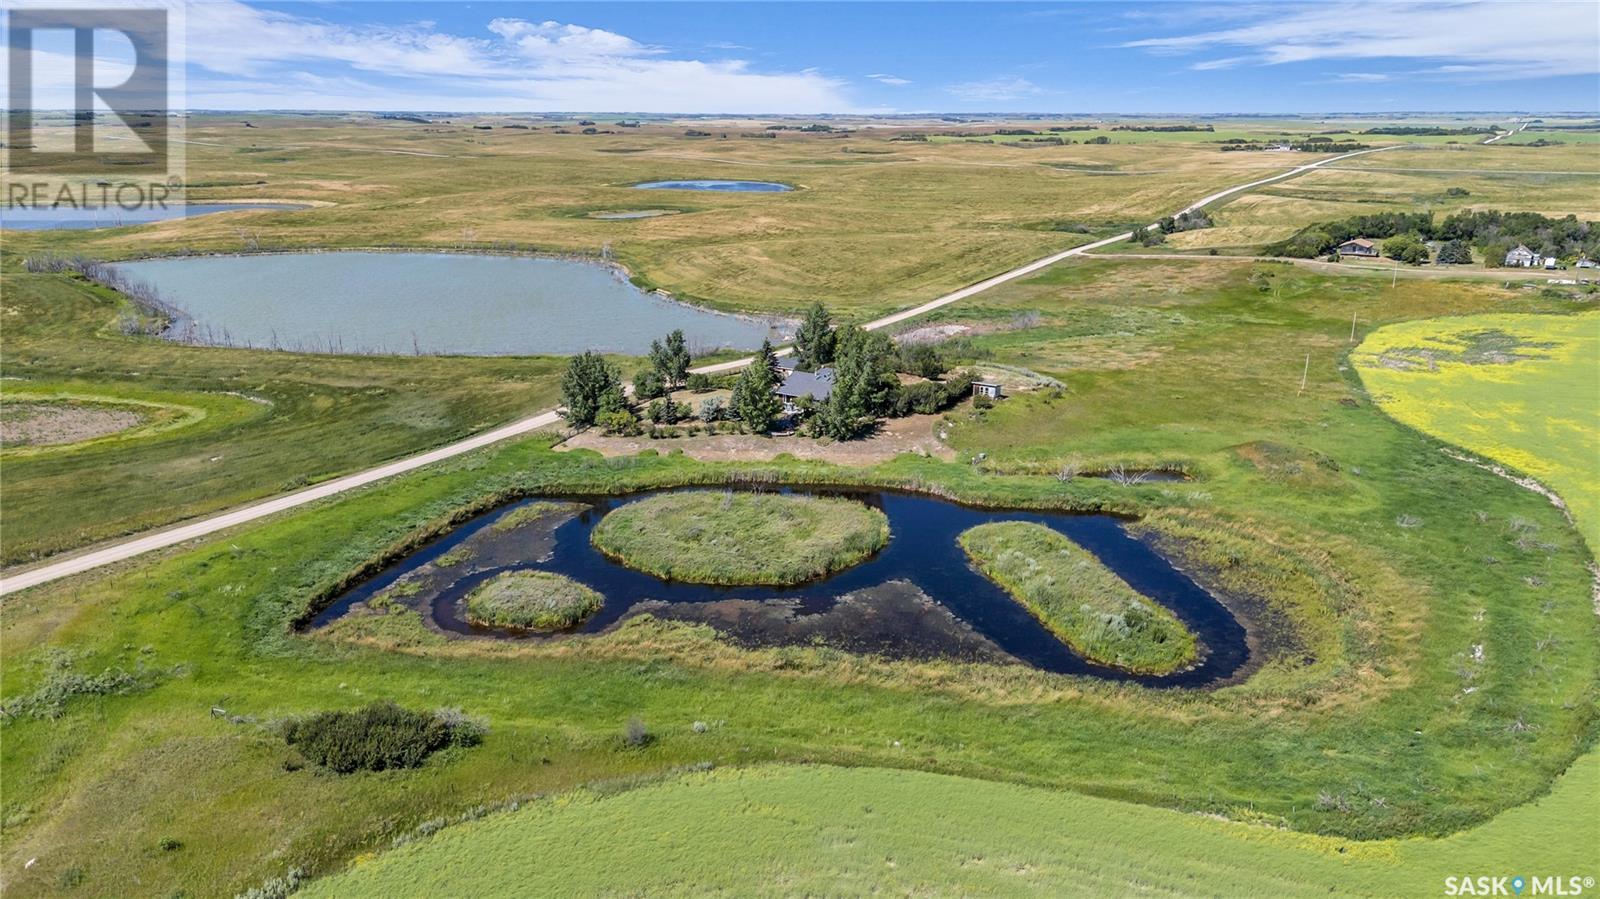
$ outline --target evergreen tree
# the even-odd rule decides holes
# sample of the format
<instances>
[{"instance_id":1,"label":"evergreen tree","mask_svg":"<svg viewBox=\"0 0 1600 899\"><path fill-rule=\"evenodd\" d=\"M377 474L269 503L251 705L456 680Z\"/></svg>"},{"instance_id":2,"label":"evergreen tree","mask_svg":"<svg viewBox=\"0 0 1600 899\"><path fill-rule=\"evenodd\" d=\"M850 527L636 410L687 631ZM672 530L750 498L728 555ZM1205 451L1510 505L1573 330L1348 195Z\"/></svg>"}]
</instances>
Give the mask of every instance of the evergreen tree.
<instances>
[{"instance_id":1,"label":"evergreen tree","mask_svg":"<svg viewBox=\"0 0 1600 899\"><path fill-rule=\"evenodd\" d=\"M754 431L765 432L770 429L773 420L782 410L782 401L773 390L779 381L777 362L770 341L764 341L752 364L742 372L734 388L731 400L733 414Z\"/></svg>"},{"instance_id":2,"label":"evergreen tree","mask_svg":"<svg viewBox=\"0 0 1600 899\"><path fill-rule=\"evenodd\" d=\"M1455 239L1447 242L1440 247L1437 258L1438 264L1470 264L1472 260L1472 252L1469 244L1465 240Z\"/></svg>"},{"instance_id":3,"label":"evergreen tree","mask_svg":"<svg viewBox=\"0 0 1600 899\"><path fill-rule=\"evenodd\" d=\"M841 330L838 336L834 383L829 400L819 408L812 424L813 431L838 439L848 439L858 436L870 428L876 418L888 409L897 383L893 370L894 346L887 337L854 327Z\"/></svg>"},{"instance_id":4,"label":"evergreen tree","mask_svg":"<svg viewBox=\"0 0 1600 899\"><path fill-rule=\"evenodd\" d=\"M561 394L565 417L569 423L578 426L592 425L600 412L608 408L616 408L624 405L620 376L600 355L586 351L580 355L571 357L561 380Z\"/></svg>"},{"instance_id":5,"label":"evergreen tree","mask_svg":"<svg viewBox=\"0 0 1600 899\"><path fill-rule=\"evenodd\" d=\"M817 302L811 306L796 335L795 348L797 365L804 370L813 370L834 361L837 336L829 313L823 303Z\"/></svg>"},{"instance_id":6,"label":"evergreen tree","mask_svg":"<svg viewBox=\"0 0 1600 899\"><path fill-rule=\"evenodd\" d=\"M657 370L664 383L670 388L675 388L683 385L687 379L691 356L687 346L684 334L681 329L675 329L666 337L663 356L664 367Z\"/></svg>"}]
</instances>

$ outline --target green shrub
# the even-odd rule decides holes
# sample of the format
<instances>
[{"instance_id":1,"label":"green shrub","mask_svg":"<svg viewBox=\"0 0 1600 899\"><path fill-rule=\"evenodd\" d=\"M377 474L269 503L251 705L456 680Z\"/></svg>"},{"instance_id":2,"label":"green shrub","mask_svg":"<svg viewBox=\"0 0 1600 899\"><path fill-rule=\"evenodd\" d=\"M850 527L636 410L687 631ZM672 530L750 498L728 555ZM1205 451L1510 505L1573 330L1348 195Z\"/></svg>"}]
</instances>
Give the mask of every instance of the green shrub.
<instances>
[{"instance_id":1,"label":"green shrub","mask_svg":"<svg viewBox=\"0 0 1600 899\"><path fill-rule=\"evenodd\" d=\"M539 630L561 630L580 624L604 604L601 595L582 584L555 573L538 571L513 571L496 576L474 589L466 598L466 617L473 624Z\"/></svg>"},{"instance_id":2,"label":"green shrub","mask_svg":"<svg viewBox=\"0 0 1600 899\"><path fill-rule=\"evenodd\" d=\"M480 740L483 732L481 725L463 726L457 712L444 715L408 710L386 700L352 711L330 711L288 721L283 732L285 741L313 762L339 773L418 767L431 754L450 745L472 745Z\"/></svg>"}]
</instances>

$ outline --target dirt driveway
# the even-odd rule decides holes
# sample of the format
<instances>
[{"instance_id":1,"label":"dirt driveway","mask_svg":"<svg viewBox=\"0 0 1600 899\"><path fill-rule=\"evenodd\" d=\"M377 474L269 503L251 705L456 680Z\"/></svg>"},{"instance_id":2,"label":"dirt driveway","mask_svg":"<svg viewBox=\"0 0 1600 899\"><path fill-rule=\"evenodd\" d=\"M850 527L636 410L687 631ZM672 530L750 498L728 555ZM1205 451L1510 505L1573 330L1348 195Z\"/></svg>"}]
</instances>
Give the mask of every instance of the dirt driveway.
<instances>
[{"instance_id":1,"label":"dirt driveway","mask_svg":"<svg viewBox=\"0 0 1600 899\"><path fill-rule=\"evenodd\" d=\"M788 453L800 459L817 460L849 465L870 465L889 460L903 453L915 453L952 461L956 454L937 437L942 421L942 415L914 415L903 418L885 420L879 431L870 437L849 441L820 440L803 436L709 435L666 439L652 439L647 436L629 437L610 437L592 429L576 434L557 446L557 450L592 449L606 456L632 455L648 448L664 453L676 449L695 459L705 461L760 461L770 459L781 453Z\"/></svg>"}]
</instances>

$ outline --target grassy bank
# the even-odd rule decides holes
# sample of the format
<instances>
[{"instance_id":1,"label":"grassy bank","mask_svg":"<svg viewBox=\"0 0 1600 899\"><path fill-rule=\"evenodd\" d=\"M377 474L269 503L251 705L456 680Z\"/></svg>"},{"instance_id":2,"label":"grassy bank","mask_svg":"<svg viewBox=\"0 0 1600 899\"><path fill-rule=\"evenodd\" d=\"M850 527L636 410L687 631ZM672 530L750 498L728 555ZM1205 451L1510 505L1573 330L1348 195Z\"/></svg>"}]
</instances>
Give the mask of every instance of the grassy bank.
<instances>
[{"instance_id":1,"label":"grassy bank","mask_svg":"<svg viewBox=\"0 0 1600 899\"><path fill-rule=\"evenodd\" d=\"M591 588L558 574L535 571L517 571L498 575L473 590L466 598L466 619L474 624L546 631L564 630L582 622L600 608L603 598Z\"/></svg>"},{"instance_id":2,"label":"grassy bank","mask_svg":"<svg viewBox=\"0 0 1600 899\"><path fill-rule=\"evenodd\" d=\"M974 527L960 534L960 545L977 567L1038 618L1046 627L1086 657L1100 663L1140 673L1170 673L1196 660L1196 638L1171 612L1138 593L1086 551L1061 534L1043 525L1021 522L999 522Z\"/></svg>"},{"instance_id":3,"label":"grassy bank","mask_svg":"<svg viewBox=\"0 0 1600 899\"><path fill-rule=\"evenodd\" d=\"M889 540L889 526L882 512L849 499L764 493L692 491L662 494L622 506L608 514L592 532L592 543L608 556L628 566L669 580L726 585L785 585L803 582L853 565L882 548Z\"/></svg>"},{"instance_id":4,"label":"grassy bank","mask_svg":"<svg viewBox=\"0 0 1600 899\"><path fill-rule=\"evenodd\" d=\"M95 286L61 275L5 274L5 358L6 398L90 396L180 410L178 417L71 447L5 450L5 538L0 563L9 565L247 502L448 442L555 404L561 360L550 358L393 357L312 355L183 346L153 338L124 336L113 327L124 300Z\"/></svg>"}]
</instances>

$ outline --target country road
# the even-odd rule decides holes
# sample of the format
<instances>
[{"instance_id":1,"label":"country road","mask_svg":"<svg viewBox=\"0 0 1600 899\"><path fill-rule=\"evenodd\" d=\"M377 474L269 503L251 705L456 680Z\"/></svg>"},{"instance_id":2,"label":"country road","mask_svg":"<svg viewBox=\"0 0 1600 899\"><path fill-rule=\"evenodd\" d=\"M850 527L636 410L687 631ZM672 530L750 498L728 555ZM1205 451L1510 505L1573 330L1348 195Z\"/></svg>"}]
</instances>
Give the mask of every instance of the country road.
<instances>
[{"instance_id":1,"label":"country road","mask_svg":"<svg viewBox=\"0 0 1600 899\"><path fill-rule=\"evenodd\" d=\"M337 495L559 423L559 411L551 409L455 443L293 492L187 523L171 527L6 574L0 581L0 596L98 568L204 536ZM872 321L863 326L870 330L881 329L933 311L1066 260L1132 237L1131 231L1056 253L921 304ZM1192 212L1223 199L1257 187L1291 178L1345 159L1400 148L1403 144L1352 152L1302 165L1281 173L1215 192L1174 213ZM693 369L694 373L715 374L737 370L751 364L751 356ZM792 352L786 347L780 354Z\"/></svg>"}]
</instances>

